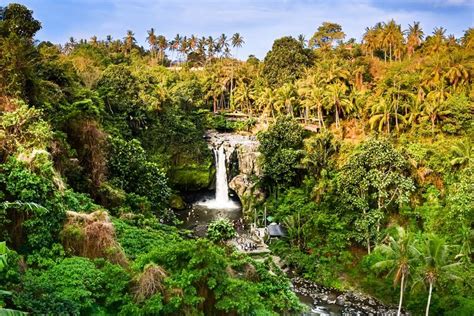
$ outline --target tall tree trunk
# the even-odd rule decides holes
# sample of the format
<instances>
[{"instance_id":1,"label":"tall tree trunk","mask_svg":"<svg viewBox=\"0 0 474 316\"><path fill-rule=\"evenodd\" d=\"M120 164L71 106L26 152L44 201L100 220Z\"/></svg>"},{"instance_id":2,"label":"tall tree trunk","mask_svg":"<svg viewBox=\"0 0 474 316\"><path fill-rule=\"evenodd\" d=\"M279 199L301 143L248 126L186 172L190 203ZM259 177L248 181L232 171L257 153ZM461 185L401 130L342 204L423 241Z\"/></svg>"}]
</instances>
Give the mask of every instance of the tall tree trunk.
<instances>
[{"instance_id":1,"label":"tall tree trunk","mask_svg":"<svg viewBox=\"0 0 474 316\"><path fill-rule=\"evenodd\" d=\"M432 133L432 135L433 139L435 135L435 116L431 116Z\"/></svg>"},{"instance_id":2,"label":"tall tree trunk","mask_svg":"<svg viewBox=\"0 0 474 316\"><path fill-rule=\"evenodd\" d=\"M233 92L233 84L234 68L234 64L232 60L232 64L231 79L231 83L230 100L230 105L233 110L234 105Z\"/></svg>"},{"instance_id":3,"label":"tall tree trunk","mask_svg":"<svg viewBox=\"0 0 474 316\"><path fill-rule=\"evenodd\" d=\"M390 115L388 112L387 117L387 133L390 134Z\"/></svg>"},{"instance_id":4,"label":"tall tree trunk","mask_svg":"<svg viewBox=\"0 0 474 316\"><path fill-rule=\"evenodd\" d=\"M318 116L319 128L321 129L325 129L324 121L322 111L320 106L318 106L317 110Z\"/></svg>"},{"instance_id":5,"label":"tall tree trunk","mask_svg":"<svg viewBox=\"0 0 474 316\"><path fill-rule=\"evenodd\" d=\"M404 288L404 283L405 273L402 273L401 279L401 283L400 296L398 309L397 316L400 316L401 314L402 304L403 300Z\"/></svg>"},{"instance_id":6,"label":"tall tree trunk","mask_svg":"<svg viewBox=\"0 0 474 316\"><path fill-rule=\"evenodd\" d=\"M429 294L427 303L425 316L429 316L430 302L431 302L432 290L433 284L434 283L430 282L429 290Z\"/></svg>"}]
</instances>

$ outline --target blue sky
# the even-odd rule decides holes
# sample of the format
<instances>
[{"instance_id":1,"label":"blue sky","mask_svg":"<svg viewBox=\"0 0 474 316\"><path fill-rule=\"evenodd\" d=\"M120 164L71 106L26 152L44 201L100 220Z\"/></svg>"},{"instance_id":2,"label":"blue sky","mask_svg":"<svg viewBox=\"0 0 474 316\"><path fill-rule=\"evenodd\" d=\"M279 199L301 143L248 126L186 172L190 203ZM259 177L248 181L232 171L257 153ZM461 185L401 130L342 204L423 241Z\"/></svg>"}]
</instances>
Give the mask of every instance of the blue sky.
<instances>
[{"instance_id":1,"label":"blue sky","mask_svg":"<svg viewBox=\"0 0 474 316\"><path fill-rule=\"evenodd\" d=\"M274 39L287 35L304 34L308 40L322 21L329 21L341 24L348 38L353 37L359 40L366 27L374 25L377 21L386 21L393 18L405 28L414 21L420 21L426 33L430 33L435 26L444 26L450 34L461 36L464 30L474 25L474 0L389 0L385 1L369 0L199 0L16 0L34 11L34 16L42 22L43 28L37 35L38 40L49 40L56 43L64 43L71 36L78 38L90 38L93 34L103 39L108 33L115 38L122 38L128 29L133 30L140 44L145 44L146 31L152 27L159 33L171 38L178 33L182 35L217 36L222 33L230 35L238 31L242 34L246 43L238 52L241 59L253 53L261 59L271 47ZM0 4L5 4L9 1L0 0Z\"/></svg>"}]
</instances>

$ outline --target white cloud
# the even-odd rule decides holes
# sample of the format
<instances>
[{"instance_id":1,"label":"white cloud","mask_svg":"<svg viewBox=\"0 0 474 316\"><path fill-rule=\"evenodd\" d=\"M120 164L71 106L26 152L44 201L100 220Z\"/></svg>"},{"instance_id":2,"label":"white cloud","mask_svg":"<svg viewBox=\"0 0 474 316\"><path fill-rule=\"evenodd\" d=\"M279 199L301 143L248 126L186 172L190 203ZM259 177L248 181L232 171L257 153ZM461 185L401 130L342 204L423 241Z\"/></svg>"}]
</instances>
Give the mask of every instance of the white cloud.
<instances>
[{"instance_id":1,"label":"white cloud","mask_svg":"<svg viewBox=\"0 0 474 316\"><path fill-rule=\"evenodd\" d=\"M55 41L65 41L69 36L89 38L93 35L104 37L109 33L116 38L122 38L128 29L133 30L140 43L145 44L146 31L153 26L158 33L171 37L178 33L182 35L217 36L222 33L230 35L235 32L239 32L244 36L246 44L239 52L240 58L252 54L263 57L270 48L274 40L282 36L304 34L308 39L323 21L332 21L341 24L348 37L360 38L366 27L393 18L405 28L414 21L420 21L427 34L436 26L445 26L448 32L460 36L464 30L473 25L472 12L469 16L470 0L389 0L385 1L367 0L358 1L354 0L239 0L115 0L64 0L68 5L72 15L56 12L54 23L46 23L45 27L54 29L56 20L61 20L66 27L55 30L53 37L47 28L41 34ZM24 0L31 2L34 7L39 2L50 3L48 10L61 10L61 2L50 0ZM435 9L441 5L459 8L455 13L443 8ZM467 5L468 10L462 10Z\"/></svg>"}]
</instances>

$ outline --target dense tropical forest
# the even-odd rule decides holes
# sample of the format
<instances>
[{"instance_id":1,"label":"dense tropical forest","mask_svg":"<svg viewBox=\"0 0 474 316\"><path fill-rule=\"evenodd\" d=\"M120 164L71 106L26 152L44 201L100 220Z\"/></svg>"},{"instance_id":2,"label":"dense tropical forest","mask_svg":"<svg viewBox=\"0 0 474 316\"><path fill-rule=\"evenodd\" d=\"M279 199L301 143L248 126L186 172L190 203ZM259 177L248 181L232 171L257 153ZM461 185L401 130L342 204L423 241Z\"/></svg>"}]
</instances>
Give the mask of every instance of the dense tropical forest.
<instances>
[{"instance_id":1,"label":"dense tropical forest","mask_svg":"<svg viewBox=\"0 0 474 316\"><path fill-rule=\"evenodd\" d=\"M19 3L0 8L0 277L0 314L145 315L298 315L303 309L286 276L270 259L257 260L224 242L236 234L227 221L210 224L207 237L197 238L181 227L176 210L183 208L184 193L212 188L215 161L203 135L209 130L258 135L262 174L252 179L261 193L243 202L245 221L260 224L267 215L286 228L287 236L271 242L270 248L295 273L314 282L342 290L356 289L413 315L474 315L474 276L472 244L474 240L474 28L468 28L460 39L448 34L443 27L427 31L416 21L405 30L393 19L367 27L361 42L346 37L342 27L327 21L305 36L277 38L264 59L238 56L245 39L241 34L213 36L179 35L167 39L152 28L147 33L147 47L139 46L131 29L120 39L91 37L60 44L35 40L41 24L29 9ZM231 120L229 114L238 114L239 120Z\"/></svg>"}]
</instances>

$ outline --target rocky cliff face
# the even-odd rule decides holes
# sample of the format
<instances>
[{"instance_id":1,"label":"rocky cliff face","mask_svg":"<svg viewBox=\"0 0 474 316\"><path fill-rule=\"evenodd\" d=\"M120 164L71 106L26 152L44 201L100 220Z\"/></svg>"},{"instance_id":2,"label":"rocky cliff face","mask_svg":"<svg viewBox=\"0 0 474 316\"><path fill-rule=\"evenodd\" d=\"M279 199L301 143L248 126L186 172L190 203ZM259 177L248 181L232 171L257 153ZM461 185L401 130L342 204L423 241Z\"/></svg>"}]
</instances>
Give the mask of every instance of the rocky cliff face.
<instances>
[{"instance_id":1,"label":"rocky cliff face","mask_svg":"<svg viewBox=\"0 0 474 316\"><path fill-rule=\"evenodd\" d=\"M260 200L264 199L264 192L256 187L256 179L262 175L262 170L258 162L260 154L258 151L259 143L255 136L249 136L231 133L226 133L208 132L206 136L211 147L217 148L223 145L226 153L228 170L229 188L233 190L238 196L242 203L244 212L248 210L251 201Z\"/></svg>"}]
</instances>

